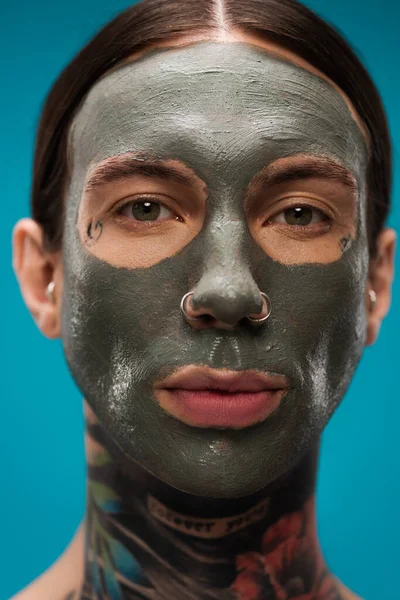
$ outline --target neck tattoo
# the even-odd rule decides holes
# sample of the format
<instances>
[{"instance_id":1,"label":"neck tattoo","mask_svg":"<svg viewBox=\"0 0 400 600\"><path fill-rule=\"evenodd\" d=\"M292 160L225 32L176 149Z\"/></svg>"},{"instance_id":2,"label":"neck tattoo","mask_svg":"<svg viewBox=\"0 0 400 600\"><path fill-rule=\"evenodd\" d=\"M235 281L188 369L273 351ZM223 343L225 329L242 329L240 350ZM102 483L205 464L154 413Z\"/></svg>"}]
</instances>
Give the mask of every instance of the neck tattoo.
<instances>
[{"instance_id":1,"label":"neck tattoo","mask_svg":"<svg viewBox=\"0 0 400 600\"><path fill-rule=\"evenodd\" d=\"M286 600L300 598L304 600L344 600L324 562L315 532L315 500L313 486L317 454L310 456L279 485L268 494L260 495L255 500L239 499L229 501L204 499L181 493L155 481L151 476L128 466L99 423L88 423L88 500L84 580L80 589L70 593L64 600L114 600L137 599L168 600Z\"/></svg>"}]
</instances>

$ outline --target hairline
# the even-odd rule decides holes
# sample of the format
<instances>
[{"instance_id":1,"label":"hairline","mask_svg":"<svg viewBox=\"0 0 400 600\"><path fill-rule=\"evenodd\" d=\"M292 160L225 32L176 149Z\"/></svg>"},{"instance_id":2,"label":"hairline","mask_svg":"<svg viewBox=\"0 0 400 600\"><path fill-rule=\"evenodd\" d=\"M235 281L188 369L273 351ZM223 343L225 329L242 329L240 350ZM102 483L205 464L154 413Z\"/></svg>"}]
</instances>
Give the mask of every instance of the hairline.
<instances>
[{"instance_id":1,"label":"hairline","mask_svg":"<svg viewBox=\"0 0 400 600\"><path fill-rule=\"evenodd\" d=\"M345 101L352 118L360 131L366 145L368 164L370 159L372 141L369 130L354 107L350 99L340 87L325 74L299 55L274 41L267 41L253 32L242 31L238 29L234 32L223 30L211 30L206 28L202 30L196 30L189 34L181 34L156 43L153 43L121 60L105 71L93 84L82 99L73 116L68 130L67 141L67 174L64 191L64 203L71 181L73 166L73 146L72 142L74 125L81 108L94 87L105 78L125 65L133 64L137 61L158 50L177 50L207 41L230 44L235 43L246 43L264 51L267 56L275 57L297 66L328 83Z\"/></svg>"}]
</instances>

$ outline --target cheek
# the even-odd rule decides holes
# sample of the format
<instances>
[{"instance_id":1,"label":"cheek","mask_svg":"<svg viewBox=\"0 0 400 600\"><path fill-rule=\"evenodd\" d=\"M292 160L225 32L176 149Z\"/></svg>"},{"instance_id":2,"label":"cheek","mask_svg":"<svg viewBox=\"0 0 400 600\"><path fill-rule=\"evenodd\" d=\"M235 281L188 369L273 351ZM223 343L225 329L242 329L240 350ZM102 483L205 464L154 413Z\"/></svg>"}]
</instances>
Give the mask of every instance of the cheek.
<instances>
[{"instance_id":1,"label":"cheek","mask_svg":"<svg viewBox=\"0 0 400 600\"><path fill-rule=\"evenodd\" d=\"M193 220L183 223L173 220L157 225L153 224L136 226L126 218L127 223L121 225L110 219L105 218L91 223L86 227L86 231L80 232L81 242L89 253L113 266L134 269L150 267L165 259L173 256L191 242L201 229L201 223Z\"/></svg>"},{"instance_id":2,"label":"cheek","mask_svg":"<svg viewBox=\"0 0 400 600\"><path fill-rule=\"evenodd\" d=\"M66 264L66 283L64 297L63 324L63 340L66 356L72 372L81 390L96 402L104 402L111 397L125 399L132 393L131 386L140 381L149 382L168 357L173 359L174 355L166 348L155 357L149 356L155 342L170 335L175 337L185 325L180 314L179 301L188 284L185 276L188 270L173 266L175 258L166 267L163 261L158 265L144 269L117 268L81 249L74 262ZM175 353L181 355L179 342L174 342Z\"/></svg>"},{"instance_id":3,"label":"cheek","mask_svg":"<svg viewBox=\"0 0 400 600\"><path fill-rule=\"evenodd\" d=\"M271 224L263 226L253 222L250 226L250 230L255 241L270 257L284 265L327 264L332 263L340 259L344 252L348 251L353 243L356 235L356 226L338 222L332 224L330 230L326 224L322 223L313 228L309 226L309 231L302 233L297 226L289 227L283 224Z\"/></svg>"},{"instance_id":4,"label":"cheek","mask_svg":"<svg viewBox=\"0 0 400 600\"><path fill-rule=\"evenodd\" d=\"M282 233L276 228L275 230L263 231L261 230L254 234L254 238L269 256L283 264L288 265L298 265L310 263L314 263L327 264L339 260L345 250L349 248L354 239L354 228L350 233L348 228L344 228L340 231L330 232L318 238L308 237L300 238L296 232L290 232Z\"/></svg>"},{"instance_id":5,"label":"cheek","mask_svg":"<svg viewBox=\"0 0 400 600\"><path fill-rule=\"evenodd\" d=\"M260 289L270 296L272 303L272 313L266 329L266 341L272 343L272 349L266 359L272 361L278 372L288 372L293 375L298 392L304 391L304 404L310 403L310 411L322 402L328 410L328 404L340 401L363 352L367 327L367 319L365 309L365 288L368 269L368 257L367 244L358 239L339 260L326 264L287 265L263 257L255 273Z\"/></svg>"}]
</instances>

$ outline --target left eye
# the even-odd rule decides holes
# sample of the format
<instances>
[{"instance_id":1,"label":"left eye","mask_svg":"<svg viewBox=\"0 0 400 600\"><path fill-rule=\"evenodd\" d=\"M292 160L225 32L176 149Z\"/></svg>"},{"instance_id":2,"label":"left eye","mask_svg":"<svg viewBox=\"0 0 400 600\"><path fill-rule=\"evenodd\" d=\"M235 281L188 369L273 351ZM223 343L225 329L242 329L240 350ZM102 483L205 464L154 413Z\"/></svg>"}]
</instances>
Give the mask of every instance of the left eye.
<instances>
[{"instance_id":1,"label":"left eye","mask_svg":"<svg viewBox=\"0 0 400 600\"><path fill-rule=\"evenodd\" d=\"M119 214L132 218L138 221L154 221L167 218L174 217L173 213L163 205L158 202L145 200L146 201L133 201L128 203L121 207L118 211Z\"/></svg>"},{"instance_id":2,"label":"left eye","mask_svg":"<svg viewBox=\"0 0 400 600\"><path fill-rule=\"evenodd\" d=\"M294 225L307 226L329 220L329 217L321 211L310 206L299 206L301 205L287 208L267 221L270 223L282 223L288 225ZM317 215L317 220L313 219L313 215Z\"/></svg>"}]
</instances>

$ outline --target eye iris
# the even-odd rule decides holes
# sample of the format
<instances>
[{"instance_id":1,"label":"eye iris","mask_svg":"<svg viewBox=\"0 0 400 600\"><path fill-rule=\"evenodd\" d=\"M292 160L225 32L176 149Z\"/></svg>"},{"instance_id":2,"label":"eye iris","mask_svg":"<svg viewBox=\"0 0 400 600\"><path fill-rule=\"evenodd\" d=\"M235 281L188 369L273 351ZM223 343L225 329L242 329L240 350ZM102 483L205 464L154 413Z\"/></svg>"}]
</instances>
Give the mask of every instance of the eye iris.
<instances>
[{"instance_id":1,"label":"eye iris","mask_svg":"<svg viewBox=\"0 0 400 600\"><path fill-rule=\"evenodd\" d=\"M297 225L295 224L303 225L307 225L311 223L312 219L312 209L305 207L292 207L285 211L286 222L291 225Z\"/></svg>"},{"instance_id":2,"label":"eye iris","mask_svg":"<svg viewBox=\"0 0 400 600\"><path fill-rule=\"evenodd\" d=\"M144 221L152 221L157 219L160 214L161 209L160 205L154 202L143 202L137 202L132 205L132 214L137 220Z\"/></svg>"}]
</instances>

